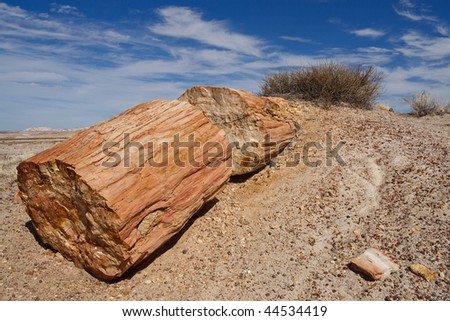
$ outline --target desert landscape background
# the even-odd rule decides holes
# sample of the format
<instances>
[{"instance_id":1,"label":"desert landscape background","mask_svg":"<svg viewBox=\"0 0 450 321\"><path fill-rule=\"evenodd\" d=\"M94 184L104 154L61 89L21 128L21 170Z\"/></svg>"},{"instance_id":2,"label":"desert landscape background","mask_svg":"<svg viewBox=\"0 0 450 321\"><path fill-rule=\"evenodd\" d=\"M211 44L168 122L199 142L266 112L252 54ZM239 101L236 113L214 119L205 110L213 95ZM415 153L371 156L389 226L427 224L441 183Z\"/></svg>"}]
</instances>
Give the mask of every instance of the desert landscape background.
<instances>
[{"instance_id":1,"label":"desert landscape background","mask_svg":"<svg viewBox=\"0 0 450 321\"><path fill-rule=\"evenodd\" d=\"M0 138L0 299L5 300L449 300L450 236L449 214L450 176L449 142L450 134L450 114L418 118L386 111L331 107L327 111L306 102L291 102L290 111L297 115L301 128L297 139L267 167L253 175L234 178L218 196L191 219L183 231L138 267L116 282L106 283L96 279L40 242L22 205L14 199L17 191L15 168L19 162L70 136L72 132L2 132ZM368 281L348 268L349 260L370 247L378 248L401 267L384 280L375 282ZM339 153L346 165L339 164L334 158L330 166L326 164L326 140L331 135L333 148L340 142L345 142ZM421 263L438 274L437 280L430 282L412 273L408 267L413 263ZM306 166L301 157L304 146L314 141L323 146L322 150L311 148L310 161L321 160L317 167ZM292 162L294 155L300 155L300 163L293 167L285 166L286 162Z\"/></svg>"}]
</instances>

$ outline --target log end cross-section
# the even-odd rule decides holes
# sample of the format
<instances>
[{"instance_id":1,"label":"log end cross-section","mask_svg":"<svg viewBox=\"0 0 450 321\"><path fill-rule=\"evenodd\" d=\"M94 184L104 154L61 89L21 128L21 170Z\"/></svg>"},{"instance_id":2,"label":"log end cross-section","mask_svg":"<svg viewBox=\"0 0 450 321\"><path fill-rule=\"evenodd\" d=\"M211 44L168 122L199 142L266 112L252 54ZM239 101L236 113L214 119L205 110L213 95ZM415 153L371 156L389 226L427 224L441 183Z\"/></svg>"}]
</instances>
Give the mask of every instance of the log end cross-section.
<instances>
[{"instance_id":1,"label":"log end cross-section","mask_svg":"<svg viewBox=\"0 0 450 321\"><path fill-rule=\"evenodd\" d=\"M125 271L145 258L180 230L194 213L220 190L229 179L231 171L225 133L206 118L202 112L186 102L159 100L138 105L111 119L94 126L57 145L52 148L21 163L18 167L18 183L21 197L36 229L43 241L101 279L111 279L122 275Z\"/></svg>"}]
</instances>

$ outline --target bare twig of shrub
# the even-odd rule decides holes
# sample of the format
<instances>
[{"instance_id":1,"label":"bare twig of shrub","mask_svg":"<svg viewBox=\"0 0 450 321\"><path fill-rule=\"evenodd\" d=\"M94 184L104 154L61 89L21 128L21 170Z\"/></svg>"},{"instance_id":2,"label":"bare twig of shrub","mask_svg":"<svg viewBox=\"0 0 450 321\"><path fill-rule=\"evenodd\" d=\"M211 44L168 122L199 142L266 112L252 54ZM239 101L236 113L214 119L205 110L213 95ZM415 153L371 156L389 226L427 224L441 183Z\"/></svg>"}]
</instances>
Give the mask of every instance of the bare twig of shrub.
<instances>
[{"instance_id":1,"label":"bare twig of shrub","mask_svg":"<svg viewBox=\"0 0 450 321\"><path fill-rule=\"evenodd\" d=\"M326 106L333 104L346 103L352 106L362 108L372 108L374 103L380 92L382 76L375 68L371 66L366 68L361 66L349 67L345 65L331 62L312 66L292 71L284 71L268 74L264 79L260 87L261 91L260 94L264 96L278 96L301 99L319 102Z\"/></svg>"}]
</instances>

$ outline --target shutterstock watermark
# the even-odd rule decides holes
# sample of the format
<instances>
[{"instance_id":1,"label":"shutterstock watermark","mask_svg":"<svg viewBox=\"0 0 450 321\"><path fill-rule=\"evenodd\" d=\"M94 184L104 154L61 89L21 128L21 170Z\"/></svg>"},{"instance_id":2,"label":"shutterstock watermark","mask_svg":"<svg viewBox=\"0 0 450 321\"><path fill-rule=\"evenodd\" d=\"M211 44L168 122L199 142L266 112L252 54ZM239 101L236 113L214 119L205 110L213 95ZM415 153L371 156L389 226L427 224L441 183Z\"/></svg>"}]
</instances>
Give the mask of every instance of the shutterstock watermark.
<instances>
[{"instance_id":1,"label":"shutterstock watermark","mask_svg":"<svg viewBox=\"0 0 450 321\"><path fill-rule=\"evenodd\" d=\"M101 165L108 168L122 166L126 168L147 166L156 167L166 167L172 164L182 168L187 166L196 167L217 167L225 162L227 167L232 167L234 159L239 158L241 167L249 166L254 168L267 163L273 155L277 155L287 145L286 141L281 146L279 142L272 141L268 134L262 142L253 141L245 142L232 142L228 143L215 141L201 142L197 140L194 133L182 138L178 132L172 138L161 141L150 141L145 143L132 140L129 133L124 133L123 138L118 141L105 142L102 146L102 152L107 158ZM306 167L331 166L335 163L340 166L346 166L345 162L339 153L345 144L345 140L333 144L332 133L327 131L324 144L316 141L307 142L300 148L287 148L285 163L285 167L294 167L303 163Z\"/></svg>"},{"instance_id":2,"label":"shutterstock watermark","mask_svg":"<svg viewBox=\"0 0 450 321\"><path fill-rule=\"evenodd\" d=\"M286 167L293 167L298 165L301 163L308 167L317 167L322 165L325 163L326 166L333 166L333 160L337 162L338 165L343 166L347 165L339 153L344 146L346 141L340 141L335 145L333 147L332 132L327 132L325 136L325 147L317 141L311 141L304 144L302 149L302 153L293 153L293 158L286 161ZM311 157L311 153L315 153L316 152L324 152L319 159Z\"/></svg>"}]
</instances>

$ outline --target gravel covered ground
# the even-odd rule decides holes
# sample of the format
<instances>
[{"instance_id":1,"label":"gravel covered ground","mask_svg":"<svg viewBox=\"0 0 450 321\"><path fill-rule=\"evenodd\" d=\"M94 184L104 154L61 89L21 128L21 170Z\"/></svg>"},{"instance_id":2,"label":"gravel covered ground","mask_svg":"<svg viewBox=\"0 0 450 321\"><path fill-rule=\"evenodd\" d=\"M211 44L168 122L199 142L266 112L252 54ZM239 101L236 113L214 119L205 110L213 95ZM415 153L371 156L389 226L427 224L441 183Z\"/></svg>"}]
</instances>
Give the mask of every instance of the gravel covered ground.
<instances>
[{"instance_id":1,"label":"gravel covered ground","mask_svg":"<svg viewBox=\"0 0 450 321\"><path fill-rule=\"evenodd\" d=\"M121 280L111 283L99 281L41 243L34 236L32 226L23 206L14 201L16 191L15 168L19 161L51 146L55 141L40 139L20 142L0 140L0 300L450 300L450 242L450 159L449 155L450 115L416 118L383 111L367 111L344 108L319 109L304 103L294 103L292 109L298 115L302 128L296 143L267 167L253 176L233 179L214 201L196 215L176 238ZM349 260L370 247L377 247L399 265L401 269L382 281L370 282L348 268ZM408 270L411 263L421 263L438 273L438 279L430 283ZM327 140L330 152L335 146L339 157L327 157ZM340 141L345 142L339 150ZM303 153L310 146L308 154Z\"/></svg>"}]
</instances>

